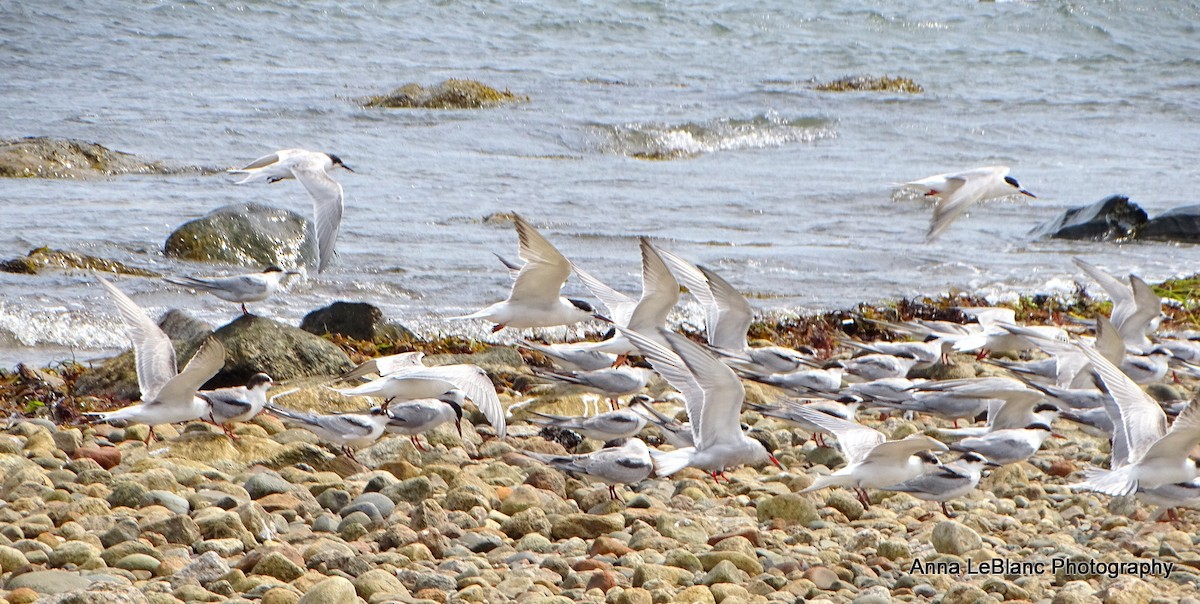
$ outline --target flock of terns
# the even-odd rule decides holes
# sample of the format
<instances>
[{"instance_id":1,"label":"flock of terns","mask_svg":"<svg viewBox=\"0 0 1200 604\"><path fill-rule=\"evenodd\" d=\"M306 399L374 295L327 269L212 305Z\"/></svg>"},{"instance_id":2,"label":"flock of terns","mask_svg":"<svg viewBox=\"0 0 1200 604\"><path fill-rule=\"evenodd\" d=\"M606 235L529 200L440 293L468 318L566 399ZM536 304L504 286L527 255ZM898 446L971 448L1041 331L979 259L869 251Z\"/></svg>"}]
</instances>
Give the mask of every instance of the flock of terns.
<instances>
[{"instance_id":1,"label":"flock of terns","mask_svg":"<svg viewBox=\"0 0 1200 604\"><path fill-rule=\"evenodd\" d=\"M1093 329L1018 325L1011 309L963 308L969 323L916 321L885 326L912 341L845 342L853 356L831 361L806 350L750 345L746 337L754 312L747 300L721 276L641 239L642 291L637 298L613 289L566 258L525 219L514 216L522 264L500 258L515 279L507 299L457 319L490 321L494 330L554 327L596 319L612 326L606 338L595 342L541 344L521 339L518 345L545 356L560 369L534 371L545 379L583 386L610 400L613 410L575 418L532 412L530 422L572 431L607 443L595 452L576 455L525 454L534 459L606 483L614 500L617 487L695 467L721 481L732 468L781 463L741 421L743 407L809 431L822 447L828 434L835 439L847 463L832 473L818 475L805 492L836 486L855 490L863 506L870 506L869 489L898 491L938 503L948 517L947 502L975 489L987 467L1018 463L1035 455L1060 419L1081 422L1089 432L1112 441L1109 468L1089 468L1073 487L1117 496L1135 494L1174 517L1173 508L1200 503L1200 479L1190 451L1200 442L1200 402L1152 400L1140 385L1162 381L1173 372L1196 374L1200 345L1186 334L1158 334L1162 301L1138 276L1121 279L1078 259L1075 263L1113 299L1112 317L1097 317ZM229 428L267 410L343 449L348 455L390 433L407 436L420 449L419 434L453 421L461 429L464 403L470 402L484 414L497 438L505 438L508 415L485 371L471 364L426 366L419 351L374 359L336 379L347 386L331 389L350 397L369 397L383 402L359 412L328 414L295 411L275 403L293 390L267 397L272 379L259 373L243 387L200 390L223 366L225 352L216 338L207 339L180 373L168 336L128 296L101 278L123 319L133 343L142 402L114 412L90 414L92 421L161 424L201 420ZM341 189L326 172L344 164L335 156L292 149L267 156L242 169L247 181L299 179L314 199L322 270L331 258L341 210ZM928 236L934 238L973 202L1015 192L1031 195L1000 167L927 178L905 185L941 199ZM264 300L276 291L288 273L275 267L259 274L215 279L170 279L175 283L242 304ZM915 367L949 363L952 355L970 354L981 360L1000 353L1038 359L1027 361L990 360L1008 375L933 381L907 378ZM926 432L895 440L855 419L866 409L943 419L925 426ZM698 343L668 328L667 317L679 302L682 285L704 310L705 343ZM656 401L642 394L652 370L679 392L687 423L654 408ZM742 380L762 381L788 394L771 405L747 404ZM561 296L561 288L574 273L605 308ZM652 448L637 436L653 423L670 449ZM937 454L955 451L958 459L945 463ZM336 211L318 206L336 197ZM984 417L983 425L958 426Z\"/></svg>"}]
</instances>

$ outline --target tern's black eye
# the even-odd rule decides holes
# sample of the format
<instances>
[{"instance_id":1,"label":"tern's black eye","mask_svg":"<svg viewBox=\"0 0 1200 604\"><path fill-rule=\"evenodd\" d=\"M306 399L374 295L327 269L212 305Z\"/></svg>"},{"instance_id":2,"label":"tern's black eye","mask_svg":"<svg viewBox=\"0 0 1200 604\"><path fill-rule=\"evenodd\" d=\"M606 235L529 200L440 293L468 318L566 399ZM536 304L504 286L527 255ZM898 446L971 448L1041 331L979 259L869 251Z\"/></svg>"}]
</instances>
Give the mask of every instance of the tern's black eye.
<instances>
[{"instance_id":1,"label":"tern's black eye","mask_svg":"<svg viewBox=\"0 0 1200 604\"><path fill-rule=\"evenodd\" d=\"M1006 183L1007 183L1013 187L1020 189L1021 187L1016 179L1010 176L1006 176L1004 179Z\"/></svg>"}]
</instances>

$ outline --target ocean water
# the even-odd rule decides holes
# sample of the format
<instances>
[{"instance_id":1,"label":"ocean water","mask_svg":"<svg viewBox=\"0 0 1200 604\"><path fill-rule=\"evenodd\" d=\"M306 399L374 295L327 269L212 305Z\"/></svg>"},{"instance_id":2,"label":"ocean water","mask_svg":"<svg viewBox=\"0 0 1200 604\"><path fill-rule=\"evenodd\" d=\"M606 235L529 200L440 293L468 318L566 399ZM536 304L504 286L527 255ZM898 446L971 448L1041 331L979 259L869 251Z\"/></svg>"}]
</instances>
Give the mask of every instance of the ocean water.
<instances>
[{"instance_id":1,"label":"ocean water","mask_svg":"<svg viewBox=\"0 0 1200 604\"><path fill-rule=\"evenodd\" d=\"M444 320L505 297L509 279L491 254L516 255L512 227L481 220L492 213L517 211L535 223L567 256L619 289L638 292L638 234L722 273L765 312L824 309L902 296L960 290L993 293L1070 290L1077 279L1070 256L1152 279L1197 272L1196 246L1039 241L1027 231L1065 209L1123 192L1153 214L1198 200L1200 121L1200 6L1195 2L990 2L914 0L847 2L483 2L158 2L97 0L85 3L0 2L0 137L45 136L79 138L178 165L228 169L280 148L303 147L339 154L357 173L338 173L347 197L335 265L254 311L290 321L334 299L372 301L394 319L427 332L485 329ZM178 262L161 256L162 243L177 225L231 202L260 201L310 214L312 204L297 183L237 188L224 173L81 180L0 180L0 257L14 257L43 245L89 253L168 273L217 274L238 269ZM0 274L0 366L65 358L91 359L127 344L111 305L88 274L51 271L37 276ZM929 212L920 200L892 198L891 185L931 174L1001 163L1040 199L984 204L931 245L923 242ZM528 103L481 111L365 110L354 101L411 82L433 84L448 78L472 78L529 97ZM154 314L178 306L218 325L235 316L234 305L180 291L156 280L124 278L117 283ZM813 83L858 74L908 76L926 88L921 95L817 92ZM585 294L581 284L569 282L568 293Z\"/></svg>"}]
</instances>

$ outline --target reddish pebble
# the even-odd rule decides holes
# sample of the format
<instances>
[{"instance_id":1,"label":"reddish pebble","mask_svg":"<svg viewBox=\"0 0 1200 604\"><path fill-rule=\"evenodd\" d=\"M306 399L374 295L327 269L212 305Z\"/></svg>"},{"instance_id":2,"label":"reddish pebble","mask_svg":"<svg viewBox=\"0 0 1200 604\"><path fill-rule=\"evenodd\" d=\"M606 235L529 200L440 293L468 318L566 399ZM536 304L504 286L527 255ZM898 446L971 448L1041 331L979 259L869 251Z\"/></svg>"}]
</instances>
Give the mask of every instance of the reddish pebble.
<instances>
[{"instance_id":1,"label":"reddish pebble","mask_svg":"<svg viewBox=\"0 0 1200 604\"><path fill-rule=\"evenodd\" d=\"M600 560L590 559L584 559L578 561L571 566L572 570L579 572L595 570L607 570L611 568L611 564Z\"/></svg>"},{"instance_id":2,"label":"reddish pebble","mask_svg":"<svg viewBox=\"0 0 1200 604\"><path fill-rule=\"evenodd\" d=\"M622 542L612 537L600 536L595 539L588 552L593 556L600 555L611 555L619 557L634 551Z\"/></svg>"},{"instance_id":3,"label":"reddish pebble","mask_svg":"<svg viewBox=\"0 0 1200 604\"><path fill-rule=\"evenodd\" d=\"M587 584L586 590L599 589L603 592L607 592L618 584L615 574L609 571L599 571L592 575Z\"/></svg>"},{"instance_id":4,"label":"reddish pebble","mask_svg":"<svg viewBox=\"0 0 1200 604\"><path fill-rule=\"evenodd\" d=\"M95 460L103 469L108 470L120 464L122 457L121 451L114 447L80 447L75 450L75 458L89 458Z\"/></svg>"},{"instance_id":5,"label":"reddish pebble","mask_svg":"<svg viewBox=\"0 0 1200 604\"><path fill-rule=\"evenodd\" d=\"M1077 471L1075 464L1067 460L1058 460L1051 463L1047 470L1048 475L1056 477L1066 477Z\"/></svg>"}]
</instances>

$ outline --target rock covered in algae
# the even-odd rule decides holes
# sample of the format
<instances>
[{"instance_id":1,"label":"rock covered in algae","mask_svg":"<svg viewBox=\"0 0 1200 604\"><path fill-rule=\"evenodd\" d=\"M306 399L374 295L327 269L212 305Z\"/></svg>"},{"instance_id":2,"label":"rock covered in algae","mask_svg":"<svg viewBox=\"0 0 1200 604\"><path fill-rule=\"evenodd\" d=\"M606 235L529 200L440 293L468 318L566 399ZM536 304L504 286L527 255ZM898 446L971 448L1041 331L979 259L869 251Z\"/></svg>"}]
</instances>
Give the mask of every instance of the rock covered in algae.
<instances>
[{"instance_id":1,"label":"rock covered in algae","mask_svg":"<svg viewBox=\"0 0 1200 604\"><path fill-rule=\"evenodd\" d=\"M197 170L193 168L183 169L172 168L159 161L147 161L128 153L113 150L95 143L72 139L61 139L45 137L28 137L16 139L0 139L0 177L21 178L78 178L132 174L167 174Z\"/></svg>"},{"instance_id":2,"label":"rock covered in algae","mask_svg":"<svg viewBox=\"0 0 1200 604\"><path fill-rule=\"evenodd\" d=\"M516 102L529 101L528 97L514 94L506 89L502 91L473 80L450 79L428 88L417 83L410 83L400 87L387 94L368 97L361 102L366 107L444 109L469 109L488 108Z\"/></svg>"},{"instance_id":3,"label":"rock covered in algae","mask_svg":"<svg viewBox=\"0 0 1200 604\"><path fill-rule=\"evenodd\" d=\"M885 76L880 77L866 76L851 76L842 78L829 82L818 84L815 88L820 91L831 92L893 92L915 94L919 94L924 92L923 88L910 78Z\"/></svg>"},{"instance_id":4,"label":"rock covered in algae","mask_svg":"<svg viewBox=\"0 0 1200 604\"><path fill-rule=\"evenodd\" d=\"M23 274L35 274L44 269L74 269L146 277L155 277L159 275L154 272L129 266L119 262L73 252L53 249L48 247L41 247L30 251L26 256L0 262L0 271Z\"/></svg>"},{"instance_id":5,"label":"rock covered in algae","mask_svg":"<svg viewBox=\"0 0 1200 604\"><path fill-rule=\"evenodd\" d=\"M256 203L241 203L221 207L200 218L185 223L172 232L164 246L164 252L167 256L195 261L225 263L260 269L267 266L295 267L316 262L316 244L307 220L297 213Z\"/></svg>"}]
</instances>

